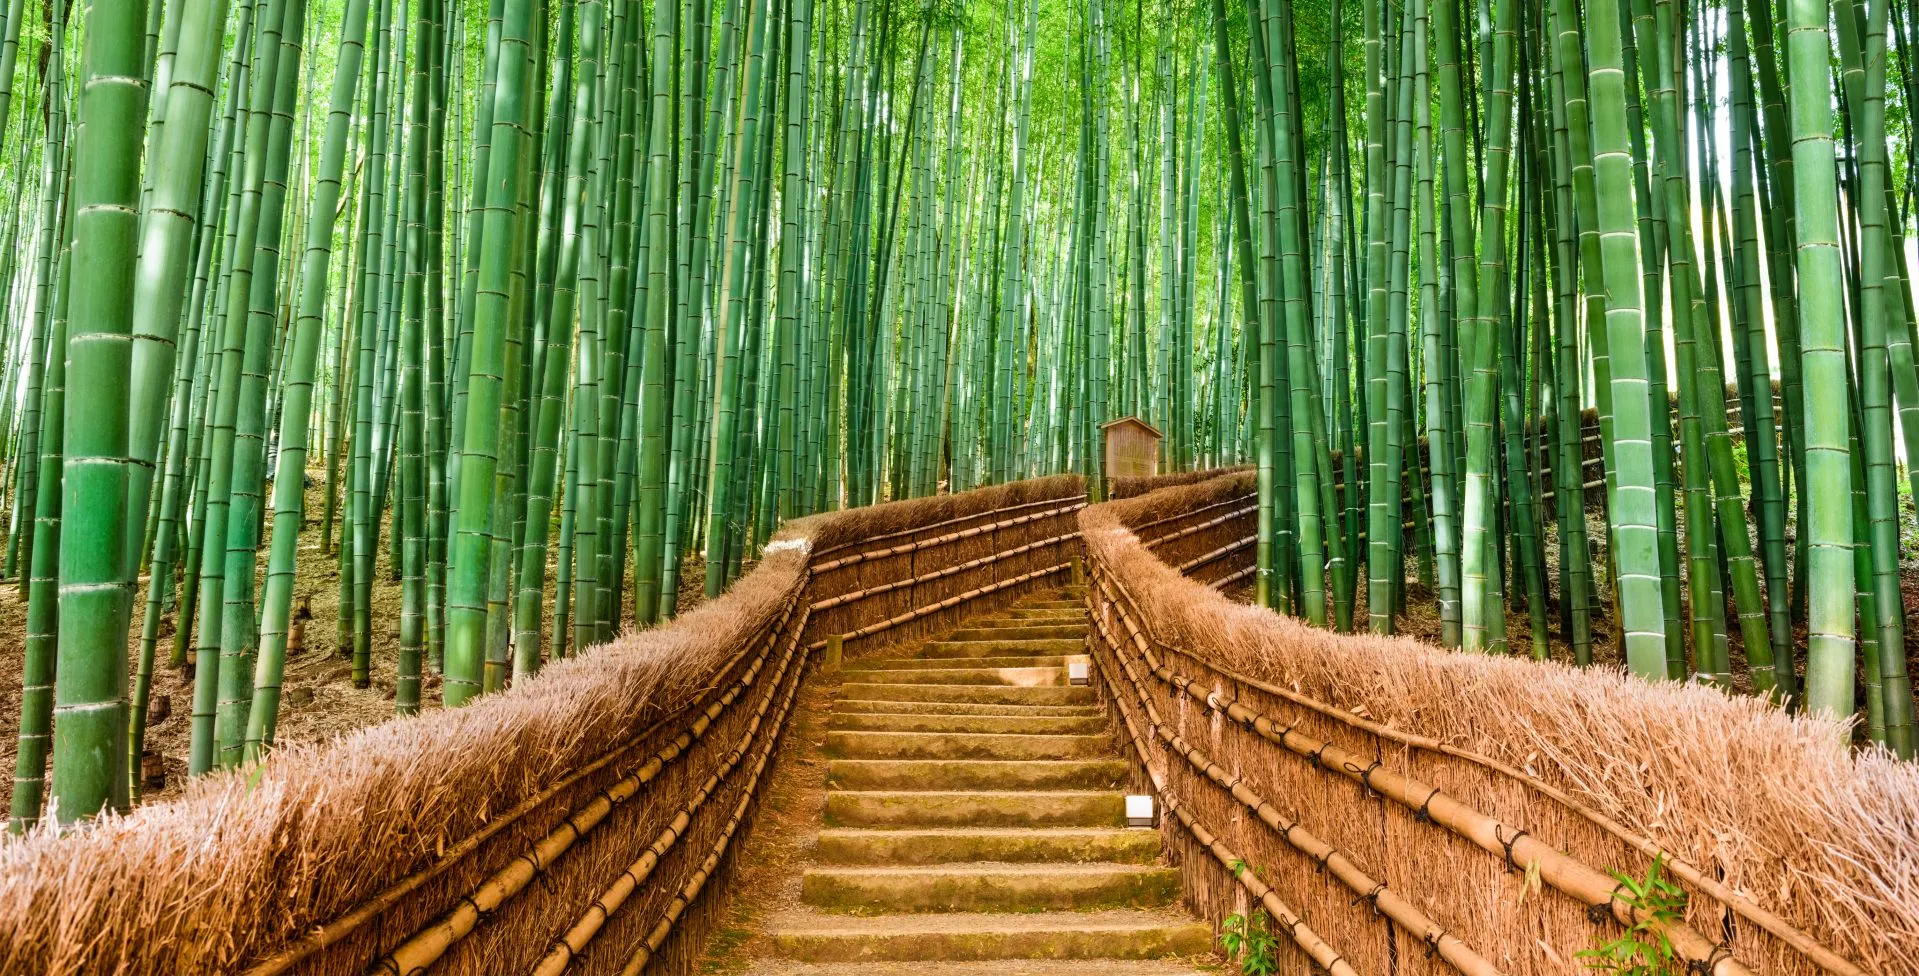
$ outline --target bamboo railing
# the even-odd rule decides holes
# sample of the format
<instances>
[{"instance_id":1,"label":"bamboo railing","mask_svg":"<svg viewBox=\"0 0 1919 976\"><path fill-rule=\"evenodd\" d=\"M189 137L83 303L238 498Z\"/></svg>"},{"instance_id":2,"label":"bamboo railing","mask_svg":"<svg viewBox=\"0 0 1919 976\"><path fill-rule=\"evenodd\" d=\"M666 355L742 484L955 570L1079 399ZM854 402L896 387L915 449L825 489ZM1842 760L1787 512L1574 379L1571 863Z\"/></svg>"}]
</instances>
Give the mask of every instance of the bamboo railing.
<instances>
[{"instance_id":1,"label":"bamboo railing","mask_svg":"<svg viewBox=\"0 0 1919 976\"><path fill-rule=\"evenodd\" d=\"M1579 969L1577 952L1618 934L1637 912L1610 869L1637 875L1656 857L1692 896L1684 916L1657 922L1693 972L1919 976L1909 845L1915 814L1861 814L1876 798L1912 795L1912 771L1868 756L1833 774L1843 732L1704 689L1645 685L1616 674L1434 652L1405 641L1333 635L1230 602L1217 591L1252 572L1250 477L1243 473L1114 483L1116 502L1088 507L1079 478L1060 477L818 516L789 525L731 592L664 627L625 636L470 707L388 723L321 746L287 746L254 769L202 779L183 798L58 835L50 830L0 847L0 973L690 973L731 887L729 854L751 829L762 782L810 670L835 654L872 655L1059 584L1083 555L1097 683L1137 764L1135 788L1156 794L1189 902L1210 919L1262 908L1292 952L1333 974L1551 974ZM1756 753L1778 766L1746 796L1662 791L1658 778L1695 777ZM1627 724L1619 705L1678 701L1693 733ZM1652 800L1612 765L1607 734L1653 776ZM1577 702L1581 713L1550 712L1533 697ZM1702 726L1737 742L1702 742Z\"/></svg>"},{"instance_id":2,"label":"bamboo railing","mask_svg":"<svg viewBox=\"0 0 1919 976\"><path fill-rule=\"evenodd\" d=\"M1407 724L1422 715L1475 706L1474 693L1447 700L1330 702L1303 689L1356 689L1359 670L1394 688L1391 662L1439 652L1403 640L1329 634L1204 592L1252 572L1251 479L1242 474L1083 511L1094 671L1137 765L1135 785L1156 794L1190 902L1213 920L1263 907L1290 950L1333 972L1560 973L1582 968L1579 953L1618 936L1641 918L1669 939L1686 971L1724 976L1761 972L1842 974L1919 972L1911 938L1901 935L1912 908L1889 905L1862 933L1836 929L1809 899L1766 895L1728 878L1752 879L1782 853L1763 845L1734 851L1715 843L1711 861L1669 838L1655 839L1595 807L1634 807L1643 797L1576 798L1548 771L1489 758L1455 737L1426 736ZM1862 901L1912 885L1901 866L1820 863L1795 851L1783 869L1813 890L1852 890ZM1452 671L1499 670L1472 693L1510 681L1512 668L1537 668L1540 681L1600 680L1631 696L1637 679L1526 662L1446 655ZM1640 876L1655 858L1690 896L1682 917L1648 917L1636 907L1621 876ZM1594 767L1619 761L1605 751L1606 714L1590 704ZM1816 832L1830 798L1805 794L1795 811ZM1543 737L1568 730L1543 728L1558 715L1520 715L1505 723ZM1724 703L1728 726L1759 709L1715 694L1703 704ZM1256 677L1239 669L1266 662L1288 682ZM1303 640L1317 645L1294 668L1285 649ZM1340 662L1355 674L1300 672L1319 662ZM1758 835L1757 822L1724 824L1729 837ZM1758 820L1788 812L1769 810L1748 815ZM1863 776L1882 770L1868 759ZM1504 706L1523 714L1523 699Z\"/></svg>"},{"instance_id":3,"label":"bamboo railing","mask_svg":"<svg viewBox=\"0 0 1919 976\"><path fill-rule=\"evenodd\" d=\"M731 592L658 629L627 635L475 705L363 730L327 747L286 747L246 776L212 777L183 798L59 837L49 832L0 848L0 916L24 922L0 932L0 972L230 973L265 976L287 973L678 973L691 971L731 885L728 855L751 829L761 785L804 681L829 643L855 656L950 628L959 620L1061 582L1081 548L1074 517L1086 502L1081 480L1070 475L816 516L787 526ZM60 916L33 916L18 907L59 903ZM245 844L218 841L243 826L253 828ZM132 884L84 883L132 871Z\"/></svg>"}]
</instances>

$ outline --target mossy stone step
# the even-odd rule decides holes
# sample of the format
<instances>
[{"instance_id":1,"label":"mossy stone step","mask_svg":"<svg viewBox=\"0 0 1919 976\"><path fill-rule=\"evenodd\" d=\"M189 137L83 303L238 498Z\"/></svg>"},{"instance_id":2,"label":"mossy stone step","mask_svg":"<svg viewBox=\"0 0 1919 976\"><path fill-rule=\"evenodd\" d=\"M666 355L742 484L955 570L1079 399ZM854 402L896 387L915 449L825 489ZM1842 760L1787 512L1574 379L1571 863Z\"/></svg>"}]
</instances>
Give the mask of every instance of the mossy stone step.
<instances>
[{"instance_id":1,"label":"mossy stone step","mask_svg":"<svg viewBox=\"0 0 1919 976\"><path fill-rule=\"evenodd\" d=\"M1106 735L985 733L949 732L945 733L864 731L837 730L827 732L825 747L828 758L966 759L1035 760L1097 758L1111 755L1114 745Z\"/></svg>"},{"instance_id":2,"label":"mossy stone step","mask_svg":"<svg viewBox=\"0 0 1919 976\"><path fill-rule=\"evenodd\" d=\"M800 912L769 920L768 930L777 952L803 962L941 961L956 962L1014 959L1062 960L1151 959L1198 955L1209 951L1214 937L1211 928L1183 914L1167 911L1115 911L1061 914L961 914L862 918Z\"/></svg>"},{"instance_id":3,"label":"mossy stone step","mask_svg":"<svg viewBox=\"0 0 1919 976\"><path fill-rule=\"evenodd\" d=\"M862 681L887 684L946 684L1001 685L1024 687L1061 686L1068 684L1067 670L1061 665L1018 665L1009 667L958 667L952 666L921 668L863 669L857 675Z\"/></svg>"},{"instance_id":4,"label":"mossy stone step","mask_svg":"<svg viewBox=\"0 0 1919 976\"><path fill-rule=\"evenodd\" d=\"M828 719L827 728L833 731L1018 734L1037 735L1090 735L1105 731L1108 722L1103 716L951 715L912 713L897 714L881 713L832 714Z\"/></svg>"},{"instance_id":5,"label":"mossy stone step","mask_svg":"<svg viewBox=\"0 0 1919 976\"><path fill-rule=\"evenodd\" d=\"M834 703L833 714L875 714L1000 715L1073 717L1100 716L1106 713L1099 705L1046 705L874 700L842 700Z\"/></svg>"},{"instance_id":6,"label":"mossy stone step","mask_svg":"<svg viewBox=\"0 0 1919 976\"><path fill-rule=\"evenodd\" d=\"M1084 621L1060 624L1028 623L1017 621L1008 621L995 625L990 622L984 622L954 631L947 639L956 641L985 640L1079 639L1087 633L1088 625Z\"/></svg>"},{"instance_id":7,"label":"mossy stone step","mask_svg":"<svg viewBox=\"0 0 1919 976\"><path fill-rule=\"evenodd\" d=\"M975 960L956 963L909 961L826 963L802 963L789 960L759 960L740 976L924 976L929 973L950 976L1087 976L1087 966L1080 960ZM1099 976L1217 976L1220 970L1210 967L1201 969L1180 960L1123 960L1105 959L1098 963Z\"/></svg>"},{"instance_id":8,"label":"mossy stone step","mask_svg":"<svg viewBox=\"0 0 1919 976\"><path fill-rule=\"evenodd\" d=\"M964 619L959 623L958 627L1041 626L1075 624L1083 624L1089 619L1086 607L1041 609L1019 606L1009 606L993 613Z\"/></svg>"},{"instance_id":9,"label":"mossy stone step","mask_svg":"<svg viewBox=\"0 0 1919 976\"><path fill-rule=\"evenodd\" d=\"M1022 791L1112 791L1123 787L1129 774L1126 762L1113 759L1033 761L957 760L873 760L841 759L828 761L827 785L834 790L901 792L920 790L956 791L963 790L1003 791L1012 795Z\"/></svg>"},{"instance_id":10,"label":"mossy stone step","mask_svg":"<svg viewBox=\"0 0 1919 976\"><path fill-rule=\"evenodd\" d=\"M1001 828L951 828L923 830L830 829L821 831L814 851L817 861L827 864L920 865L961 862L1146 864L1156 862L1163 849L1159 833L1145 829L1064 828L1010 829Z\"/></svg>"},{"instance_id":11,"label":"mossy stone step","mask_svg":"<svg viewBox=\"0 0 1919 976\"><path fill-rule=\"evenodd\" d=\"M1108 864L954 864L948 865L815 867L804 873L800 897L805 903L828 910L871 914L889 911L920 912L997 912L1161 907L1178 898L1178 872L1155 866Z\"/></svg>"},{"instance_id":12,"label":"mossy stone step","mask_svg":"<svg viewBox=\"0 0 1919 976\"><path fill-rule=\"evenodd\" d=\"M902 701L1026 705L1089 705L1098 702L1093 689L1087 686L1026 687L998 685L948 685L848 682L841 686L842 699L852 701Z\"/></svg>"},{"instance_id":13,"label":"mossy stone step","mask_svg":"<svg viewBox=\"0 0 1919 976\"><path fill-rule=\"evenodd\" d=\"M1213 930L1176 906L1181 896L1180 873L1167 862L1159 831L1125 828L1125 791L1135 776L1095 689L1067 684L1070 664L1085 660L1089 622L1083 587L1029 593L1017 606L960 622L946 638L846 662L818 746L827 759L824 811L797 883L779 886L780 907L761 924L767 957L750 971L757 976L1084 976L1090 960L1107 976L1197 976L1214 941Z\"/></svg>"},{"instance_id":14,"label":"mossy stone step","mask_svg":"<svg viewBox=\"0 0 1919 976\"><path fill-rule=\"evenodd\" d=\"M868 672L920 669L955 669L1021 667L1045 667L1064 668L1069 660L1089 658L1083 654L1053 654L1013 655L997 657L911 658L883 658L864 659L846 663L843 670L851 674L856 673L864 681Z\"/></svg>"},{"instance_id":15,"label":"mossy stone step","mask_svg":"<svg viewBox=\"0 0 1919 976\"><path fill-rule=\"evenodd\" d=\"M1085 640L1072 638L1048 638L1041 639L944 640L925 643L919 658L967 658L1030 655L1071 655L1085 653Z\"/></svg>"},{"instance_id":16,"label":"mossy stone step","mask_svg":"<svg viewBox=\"0 0 1919 976\"><path fill-rule=\"evenodd\" d=\"M825 797L825 822L830 827L1118 827L1124 824L1124 795L1114 791L832 791Z\"/></svg>"},{"instance_id":17,"label":"mossy stone step","mask_svg":"<svg viewBox=\"0 0 1919 976\"><path fill-rule=\"evenodd\" d=\"M995 621L1024 621L1049 624L1083 622L1087 619L1085 609L1082 605L1075 608L1057 607L1049 608L1025 606L1016 606L1005 610L996 618L987 618L974 625L979 625Z\"/></svg>"}]
</instances>

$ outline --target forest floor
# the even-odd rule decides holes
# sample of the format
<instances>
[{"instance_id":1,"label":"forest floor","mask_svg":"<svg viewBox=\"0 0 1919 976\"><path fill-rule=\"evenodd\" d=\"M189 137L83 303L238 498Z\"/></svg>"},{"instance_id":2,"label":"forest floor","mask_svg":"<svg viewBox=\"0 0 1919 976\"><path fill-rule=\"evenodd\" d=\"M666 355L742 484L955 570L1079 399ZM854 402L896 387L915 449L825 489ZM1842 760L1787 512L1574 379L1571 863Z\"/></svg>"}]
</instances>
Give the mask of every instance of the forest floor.
<instances>
[{"instance_id":1,"label":"forest floor","mask_svg":"<svg viewBox=\"0 0 1919 976\"><path fill-rule=\"evenodd\" d=\"M337 551L323 551L320 524L325 508L324 469L310 469L306 503L307 519L299 540L294 607L305 606L311 618L295 621L296 636L290 636L276 740L282 743L322 741L394 717L401 583L392 563L387 531L383 531L373 583L370 684L365 689L352 686L350 655L341 647L338 635L339 575ZM149 753L140 802L163 800L179 794L187 783L193 684L190 667L172 664L177 603L161 622L156 648L145 750ZM0 583L0 807L11 802L16 761L27 604L15 579ZM148 577L142 574L136 592L128 640L129 691L133 685L145 615ZM702 602L703 560L692 553L683 571L679 606L683 612ZM421 677L421 711L439 710L441 677L430 669ZM543 632L551 633L552 607L550 600L544 611ZM558 554L549 551L549 593ZM264 556L256 583L256 595L264 580ZM336 524L332 542L337 547L340 526Z\"/></svg>"}]
</instances>

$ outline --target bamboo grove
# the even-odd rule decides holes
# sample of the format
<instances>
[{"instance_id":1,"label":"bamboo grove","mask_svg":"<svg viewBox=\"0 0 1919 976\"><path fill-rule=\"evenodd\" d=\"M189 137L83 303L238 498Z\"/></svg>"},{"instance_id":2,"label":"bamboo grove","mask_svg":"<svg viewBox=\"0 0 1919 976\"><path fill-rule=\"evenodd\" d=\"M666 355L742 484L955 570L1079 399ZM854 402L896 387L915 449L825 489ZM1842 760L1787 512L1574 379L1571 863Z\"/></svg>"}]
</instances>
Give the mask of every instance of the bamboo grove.
<instances>
[{"instance_id":1,"label":"bamboo grove","mask_svg":"<svg viewBox=\"0 0 1919 976\"><path fill-rule=\"evenodd\" d=\"M1622 663L1646 677L1707 680L1864 720L1872 740L1913 751L1901 567L1905 459L1919 454L1919 386L1910 267L1914 10L1897 0L1047 0L0 0L0 174L6 556L27 616L14 827L132 804L156 668L190 668L193 773L250 763L274 745L305 546L338 563L336 647L367 687L379 628L397 623L395 710L418 711L426 675L456 707L615 634L672 616L682 592L720 593L784 520L823 510L1075 470L1100 494L1100 424L1134 414L1164 431L1163 466L1258 465L1257 601L1320 625L1390 633L1429 618L1446 646ZM375 590L398 581L398 621L379 620Z\"/></svg>"}]
</instances>

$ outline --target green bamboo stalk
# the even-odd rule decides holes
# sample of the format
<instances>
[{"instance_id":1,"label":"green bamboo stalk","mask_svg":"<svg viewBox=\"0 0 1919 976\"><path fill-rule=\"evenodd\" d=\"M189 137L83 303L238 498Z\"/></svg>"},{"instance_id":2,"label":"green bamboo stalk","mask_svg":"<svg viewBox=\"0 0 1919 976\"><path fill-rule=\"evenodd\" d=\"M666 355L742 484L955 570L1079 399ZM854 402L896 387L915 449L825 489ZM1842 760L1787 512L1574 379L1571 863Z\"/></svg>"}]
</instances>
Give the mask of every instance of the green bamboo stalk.
<instances>
[{"instance_id":1,"label":"green bamboo stalk","mask_svg":"<svg viewBox=\"0 0 1919 976\"><path fill-rule=\"evenodd\" d=\"M66 341L67 382L89 393L64 412L58 642L54 682L53 795L58 818L65 824L127 802L125 741L128 729L126 631L131 592L122 561L130 527L126 507L129 476L127 398L139 197L139 161L145 121L144 1L88 7L84 27L85 61L74 162L73 205L73 276L87 284L69 298L73 326Z\"/></svg>"},{"instance_id":2,"label":"green bamboo stalk","mask_svg":"<svg viewBox=\"0 0 1919 976\"><path fill-rule=\"evenodd\" d=\"M1800 493L1809 499L1800 529L1807 554L1808 648L1805 699L1808 710L1844 716L1854 713L1855 611L1850 424L1834 424L1834 418L1851 415L1846 403L1850 389L1845 316L1839 311L1846 290L1838 239L1838 205L1831 121L1829 66L1833 47L1827 32L1829 5L1825 0L1782 0L1786 22L1785 60L1790 81L1792 184L1801 371L1804 385L1805 476Z\"/></svg>"}]
</instances>

